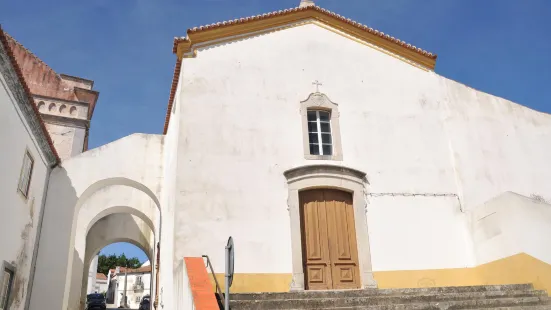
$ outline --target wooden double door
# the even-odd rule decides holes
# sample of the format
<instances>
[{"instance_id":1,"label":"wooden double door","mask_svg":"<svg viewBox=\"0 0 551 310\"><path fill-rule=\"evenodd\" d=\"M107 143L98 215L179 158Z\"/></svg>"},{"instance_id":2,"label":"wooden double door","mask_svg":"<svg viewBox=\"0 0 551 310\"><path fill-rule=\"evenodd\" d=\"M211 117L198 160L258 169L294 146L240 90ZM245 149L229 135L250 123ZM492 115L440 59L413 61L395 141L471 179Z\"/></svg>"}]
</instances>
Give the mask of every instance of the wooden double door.
<instances>
[{"instance_id":1,"label":"wooden double door","mask_svg":"<svg viewBox=\"0 0 551 310\"><path fill-rule=\"evenodd\" d=\"M346 289L360 288L360 281L358 263L358 256L354 218L354 212L351 193L330 189L314 189L300 192L300 196L303 263L303 267L305 278L305 288L311 290Z\"/></svg>"}]
</instances>

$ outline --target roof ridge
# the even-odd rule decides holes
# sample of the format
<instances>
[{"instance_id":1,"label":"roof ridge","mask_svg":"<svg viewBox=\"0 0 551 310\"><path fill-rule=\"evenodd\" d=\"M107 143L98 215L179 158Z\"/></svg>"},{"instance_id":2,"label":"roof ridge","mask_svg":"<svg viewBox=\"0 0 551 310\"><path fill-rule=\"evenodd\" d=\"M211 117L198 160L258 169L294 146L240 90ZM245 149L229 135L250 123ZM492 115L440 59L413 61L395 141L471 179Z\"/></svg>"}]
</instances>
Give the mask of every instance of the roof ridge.
<instances>
[{"instance_id":1,"label":"roof ridge","mask_svg":"<svg viewBox=\"0 0 551 310\"><path fill-rule=\"evenodd\" d=\"M30 50L27 48L20 42L6 32L4 30L4 33L7 38L7 39L12 41L18 46L23 49L26 53L30 55L40 63L45 66L48 70L52 72L61 80L61 76L46 63Z\"/></svg>"},{"instance_id":2,"label":"roof ridge","mask_svg":"<svg viewBox=\"0 0 551 310\"><path fill-rule=\"evenodd\" d=\"M189 41L189 34L201 31L215 29L238 24L287 14L295 12L311 10L317 11L338 19L351 25L368 32L381 38L394 43L428 57L434 59L438 58L436 54L432 53L389 35L368 26L316 5L309 5L311 6L298 7L270 12L246 17L198 26L187 29L187 37L176 37L174 40L173 52L175 53L179 42Z\"/></svg>"}]
</instances>

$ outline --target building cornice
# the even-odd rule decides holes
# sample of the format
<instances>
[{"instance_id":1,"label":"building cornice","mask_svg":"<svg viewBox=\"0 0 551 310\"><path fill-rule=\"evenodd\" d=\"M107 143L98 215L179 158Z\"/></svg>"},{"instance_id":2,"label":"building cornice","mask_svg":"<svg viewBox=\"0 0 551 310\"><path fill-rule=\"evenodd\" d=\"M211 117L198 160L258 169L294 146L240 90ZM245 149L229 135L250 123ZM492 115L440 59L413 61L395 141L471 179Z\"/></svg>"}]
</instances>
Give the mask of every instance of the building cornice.
<instances>
[{"instance_id":1,"label":"building cornice","mask_svg":"<svg viewBox=\"0 0 551 310\"><path fill-rule=\"evenodd\" d=\"M72 118L58 115L44 114L43 112L42 117L46 123L53 124L66 125L70 125L74 127L89 128L90 124L90 121L86 119Z\"/></svg>"},{"instance_id":2,"label":"building cornice","mask_svg":"<svg viewBox=\"0 0 551 310\"><path fill-rule=\"evenodd\" d=\"M79 105L85 107L89 107L90 104L86 102L72 100L64 99L53 97L46 96L40 95L33 95L33 98L40 100L56 101L56 102L72 104Z\"/></svg>"},{"instance_id":3,"label":"building cornice","mask_svg":"<svg viewBox=\"0 0 551 310\"><path fill-rule=\"evenodd\" d=\"M34 103L32 94L26 84L22 73L10 48L4 32L0 26L0 72L5 78L8 87L13 95L29 126L40 148L44 154L47 161L50 166L58 164L60 160L53 143L40 116L38 109Z\"/></svg>"}]
</instances>

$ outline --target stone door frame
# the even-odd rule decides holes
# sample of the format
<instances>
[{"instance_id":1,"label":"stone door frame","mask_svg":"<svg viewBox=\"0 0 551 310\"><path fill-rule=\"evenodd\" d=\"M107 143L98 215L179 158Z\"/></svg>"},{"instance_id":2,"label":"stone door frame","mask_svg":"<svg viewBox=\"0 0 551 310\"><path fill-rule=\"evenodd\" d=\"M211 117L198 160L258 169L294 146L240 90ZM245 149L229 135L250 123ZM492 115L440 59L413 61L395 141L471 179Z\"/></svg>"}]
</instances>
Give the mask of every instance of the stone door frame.
<instances>
[{"instance_id":1,"label":"stone door frame","mask_svg":"<svg viewBox=\"0 0 551 310\"><path fill-rule=\"evenodd\" d=\"M353 198L354 218L358 251L360 278L362 288L376 288L377 284L373 277L366 212L366 201L365 196L366 188L365 173L351 168L323 164L319 165L309 165L291 169L284 172L288 185L288 209L290 216L291 231L292 263L293 273L290 291L300 291L305 290L303 264L300 211L299 192L305 190L319 188L336 189L352 193Z\"/></svg>"}]
</instances>

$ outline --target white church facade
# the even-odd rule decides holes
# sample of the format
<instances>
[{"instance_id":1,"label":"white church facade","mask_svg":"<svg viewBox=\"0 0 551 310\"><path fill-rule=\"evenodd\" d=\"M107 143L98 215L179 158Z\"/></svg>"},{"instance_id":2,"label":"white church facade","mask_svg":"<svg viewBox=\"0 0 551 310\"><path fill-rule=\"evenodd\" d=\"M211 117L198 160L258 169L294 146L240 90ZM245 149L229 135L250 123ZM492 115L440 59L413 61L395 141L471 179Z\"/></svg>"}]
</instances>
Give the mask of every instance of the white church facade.
<instances>
[{"instance_id":1,"label":"white church facade","mask_svg":"<svg viewBox=\"0 0 551 310\"><path fill-rule=\"evenodd\" d=\"M174 39L173 51L177 57L163 135L136 134L64 159L48 175L43 218L28 306L32 310L47 302L55 309L78 309L82 305L90 263L101 248L113 242L128 241L145 250L152 264L151 295L158 309L175 309L180 303L183 258L208 255L222 284L224 268L224 247L230 235L236 243L234 292L280 292L296 290L365 288L393 288L528 283L551 292L551 170L551 116L452 81L434 72L437 56L305 1L297 8L190 29L186 37Z\"/></svg>"}]
</instances>

